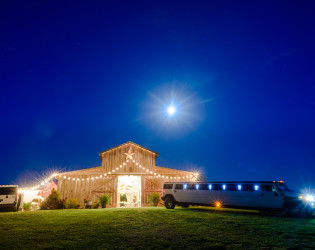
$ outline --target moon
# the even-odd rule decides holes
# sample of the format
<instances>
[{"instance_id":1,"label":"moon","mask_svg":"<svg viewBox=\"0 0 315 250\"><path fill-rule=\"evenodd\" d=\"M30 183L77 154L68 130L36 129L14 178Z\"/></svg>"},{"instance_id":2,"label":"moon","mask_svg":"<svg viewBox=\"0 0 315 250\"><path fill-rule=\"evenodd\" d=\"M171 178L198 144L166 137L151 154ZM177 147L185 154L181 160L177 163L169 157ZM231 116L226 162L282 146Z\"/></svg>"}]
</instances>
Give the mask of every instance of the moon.
<instances>
[{"instance_id":1,"label":"moon","mask_svg":"<svg viewBox=\"0 0 315 250\"><path fill-rule=\"evenodd\" d=\"M167 113L171 116L175 114L176 112L176 108L175 107L171 105L171 107L170 105L167 109Z\"/></svg>"}]
</instances>

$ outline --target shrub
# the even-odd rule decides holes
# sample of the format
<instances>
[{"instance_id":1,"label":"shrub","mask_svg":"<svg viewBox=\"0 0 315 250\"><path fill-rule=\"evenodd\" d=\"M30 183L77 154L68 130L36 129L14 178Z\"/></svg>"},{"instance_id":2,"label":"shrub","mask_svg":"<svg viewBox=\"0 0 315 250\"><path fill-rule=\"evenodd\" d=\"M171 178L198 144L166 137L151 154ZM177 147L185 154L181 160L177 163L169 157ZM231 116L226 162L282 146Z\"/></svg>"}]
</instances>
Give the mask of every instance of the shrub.
<instances>
[{"instance_id":1,"label":"shrub","mask_svg":"<svg viewBox=\"0 0 315 250\"><path fill-rule=\"evenodd\" d=\"M86 200L86 198L84 202L84 206L87 210L88 209L92 208L92 201L90 200Z\"/></svg>"},{"instance_id":2,"label":"shrub","mask_svg":"<svg viewBox=\"0 0 315 250\"><path fill-rule=\"evenodd\" d=\"M51 194L41 203L40 208L41 210L45 210L62 209L64 207L63 203L60 198L60 193L54 189L52 189Z\"/></svg>"},{"instance_id":3,"label":"shrub","mask_svg":"<svg viewBox=\"0 0 315 250\"><path fill-rule=\"evenodd\" d=\"M27 203L24 203L23 206L24 211L30 211L31 209L31 202Z\"/></svg>"},{"instance_id":4,"label":"shrub","mask_svg":"<svg viewBox=\"0 0 315 250\"><path fill-rule=\"evenodd\" d=\"M74 209L78 208L78 200L76 199L69 199L65 201L65 208L68 209Z\"/></svg>"},{"instance_id":5,"label":"shrub","mask_svg":"<svg viewBox=\"0 0 315 250\"><path fill-rule=\"evenodd\" d=\"M157 206L160 200L160 194L155 192L154 193L150 193L149 195L149 199L150 203L154 206Z\"/></svg>"},{"instance_id":6,"label":"shrub","mask_svg":"<svg viewBox=\"0 0 315 250\"><path fill-rule=\"evenodd\" d=\"M121 194L120 197L120 201L123 202L127 202L127 198L126 194Z\"/></svg>"},{"instance_id":7,"label":"shrub","mask_svg":"<svg viewBox=\"0 0 315 250\"><path fill-rule=\"evenodd\" d=\"M99 198L100 204L102 208L106 208L106 205L109 204L110 200L110 199L109 195L105 194L104 194L100 197Z\"/></svg>"},{"instance_id":8,"label":"shrub","mask_svg":"<svg viewBox=\"0 0 315 250\"><path fill-rule=\"evenodd\" d=\"M97 209L99 207L99 203L97 202L93 202L92 207L93 209Z\"/></svg>"}]
</instances>

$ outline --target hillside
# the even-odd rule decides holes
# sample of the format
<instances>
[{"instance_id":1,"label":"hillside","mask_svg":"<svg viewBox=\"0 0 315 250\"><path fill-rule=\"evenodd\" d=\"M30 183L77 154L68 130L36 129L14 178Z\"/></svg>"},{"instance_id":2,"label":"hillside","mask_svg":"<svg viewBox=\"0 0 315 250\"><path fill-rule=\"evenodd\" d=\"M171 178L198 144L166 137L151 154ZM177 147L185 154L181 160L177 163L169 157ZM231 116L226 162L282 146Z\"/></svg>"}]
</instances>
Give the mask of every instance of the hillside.
<instances>
[{"instance_id":1,"label":"hillside","mask_svg":"<svg viewBox=\"0 0 315 250\"><path fill-rule=\"evenodd\" d=\"M1 248L11 249L16 248L78 248L82 249L93 248L184 248L207 248L211 247L237 249L246 248L309 248L315 249L315 219L282 218L275 215L264 215L249 211L239 210L216 210L212 208L198 208L167 210L163 208L139 208L137 209L109 209L87 210L65 210L7 213L0 213L0 222Z\"/></svg>"}]
</instances>

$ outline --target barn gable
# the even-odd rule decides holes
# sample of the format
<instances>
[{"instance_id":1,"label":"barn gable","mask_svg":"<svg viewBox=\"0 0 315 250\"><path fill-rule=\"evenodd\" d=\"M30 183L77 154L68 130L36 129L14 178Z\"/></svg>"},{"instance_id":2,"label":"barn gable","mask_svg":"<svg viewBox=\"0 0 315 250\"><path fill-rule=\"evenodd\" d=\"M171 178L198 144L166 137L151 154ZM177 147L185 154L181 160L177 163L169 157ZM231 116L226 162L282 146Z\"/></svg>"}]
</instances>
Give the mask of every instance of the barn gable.
<instances>
[{"instance_id":1,"label":"barn gable","mask_svg":"<svg viewBox=\"0 0 315 250\"><path fill-rule=\"evenodd\" d=\"M118 173L140 173L138 174L154 171L155 164L155 160L158 155L158 153L137 144L130 141L105 151L99 153L102 163L102 167L105 172ZM142 168L145 166L145 169Z\"/></svg>"}]
</instances>

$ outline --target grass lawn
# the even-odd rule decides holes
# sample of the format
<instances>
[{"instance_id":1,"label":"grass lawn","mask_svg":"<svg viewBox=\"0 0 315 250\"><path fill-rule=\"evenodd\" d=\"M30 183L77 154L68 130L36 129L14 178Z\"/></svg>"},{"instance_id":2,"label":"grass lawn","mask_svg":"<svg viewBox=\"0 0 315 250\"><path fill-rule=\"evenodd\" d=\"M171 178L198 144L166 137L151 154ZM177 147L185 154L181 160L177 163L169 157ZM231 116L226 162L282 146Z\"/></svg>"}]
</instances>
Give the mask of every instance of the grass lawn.
<instances>
[{"instance_id":1,"label":"grass lawn","mask_svg":"<svg viewBox=\"0 0 315 250\"><path fill-rule=\"evenodd\" d=\"M0 249L43 248L78 248L82 249L93 248L155 248L207 248L211 247L235 249L280 248L304 248L315 249L315 219L282 218L275 215L264 215L249 211L223 209L219 211L214 208L196 208L168 210L164 208L136 208L130 209L64 210L27 212L7 213L0 213Z\"/></svg>"}]
</instances>

